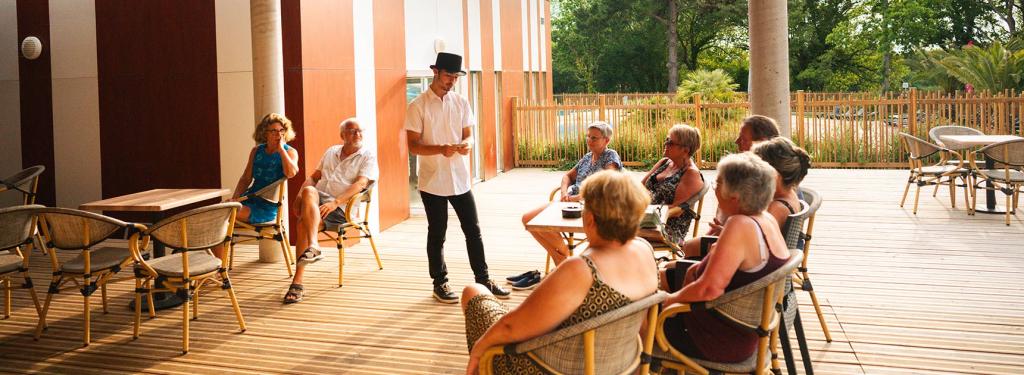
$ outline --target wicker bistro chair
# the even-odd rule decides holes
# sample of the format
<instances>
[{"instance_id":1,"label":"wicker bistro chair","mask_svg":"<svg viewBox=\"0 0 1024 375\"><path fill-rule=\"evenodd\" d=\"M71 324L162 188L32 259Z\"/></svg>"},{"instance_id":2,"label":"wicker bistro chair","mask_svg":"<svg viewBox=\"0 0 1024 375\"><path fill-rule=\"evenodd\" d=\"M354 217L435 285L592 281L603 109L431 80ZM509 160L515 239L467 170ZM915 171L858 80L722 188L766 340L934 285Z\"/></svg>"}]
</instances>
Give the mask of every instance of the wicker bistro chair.
<instances>
[{"instance_id":1,"label":"wicker bistro chair","mask_svg":"<svg viewBox=\"0 0 1024 375\"><path fill-rule=\"evenodd\" d=\"M975 189L995 190L1003 193L1006 197L1005 224L1010 226L1010 217L1018 207L1020 193L1024 183L1024 139L1019 139L992 144L975 151L994 163L996 167L992 169L986 169L978 166L973 159L971 166L975 173L975 181L970 185ZM972 199L971 208L976 207L977 199L977 194ZM981 184L988 182L991 186Z\"/></svg>"},{"instance_id":2,"label":"wicker bistro chair","mask_svg":"<svg viewBox=\"0 0 1024 375\"><path fill-rule=\"evenodd\" d=\"M969 205L970 194L968 190L970 171L964 167L963 157L956 151L950 150L903 132L899 133L903 139L906 150L909 154L910 175L900 204L903 208L911 184L917 184L913 213L916 215L921 187L927 185L948 185L950 190L950 199L952 207L955 208L955 189L957 185L956 179L961 179L964 190L965 205ZM937 153L944 154L939 162L933 165L925 166L923 160ZM947 164L947 154L956 157L956 164Z\"/></svg>"},{"instance_id":3,"label":"wicker bistro chair","mask_svg":"<svg viewBox=\"0 0 1024 375\"><path fill-rule=\"evenodd\" d=\"M574 249L582 245L589 240L581 234L569 232L559 232L560 235L566 243L569 251L568 257L574 255ZM549 194L549 203L555 201L561 190L560 186L553 189ZM546 254L545 267L545 275L549 273L551 267L552 259L549 254Z\"/></svg>"},{"instance_id":4,"label":"wicker bistro chair","mask_svg":"<svg viewBox=\"0 0 1024 375\"><path fill-rule=\"evenodd\" d=\"M376 182L370 181L366 188L350 198L345 205L344 212L346 222L336 227L328 227L322 220L319 231L336 243L339 254L339 262L338 283L339 287L343 285L343 272L345 252L345 241L356 238L364 238L368 239L376 260L379 270L383 269L382 261L377 250L369 223L369 216L373 190ZM357 231L358 235L350 236L345 233L350 229Z\"/></svg>"},{"instance_id":5,"label":"wicker bistro chair","mask_svg":"<svg viewBox=\"0 0 1024 375\"><path fill-rule=\"evenodd\" d=\"M799 225L794 221L791 229L789 222L783 227L788 248L800 248L795 244L799 242L791 237L798 233L803 242L803 259L801 264L796 271L794 280L801 290L808 292L810 296L823 332L827 342L831 342L832 340L827 324L821 309L820 304L809 277L808 270L808 264L810 247L816 214L820 207L823 201L821 194L813 189L805 187L800 187L803 196L803 200L808 206L806 215L802 223ZM802 232L790 233L798 227L802 229Z\"/></svg>"},{"instance_id":6,"label":"wicker bistro chair","mask_svg":"<svg viewBox=\"0 0 1024 375\"><path fill-rule=\"evenodd\" d=\"M690 213L693 217L692 225L694 238L698 235L698 229L704 202L704 197L710 189L712 184L709 182L705 182L701 190L696 193L688 200L682 203L679 208ZM668 251L672 259L683 258L683 253L679 243L670 240L665 232L664 223L660 223L659 230L661 237L661 241L655 241L652 245L655 251ZM692 209L696 206L696 210Z\"/></svg>"},{"instance_id":7,"label":"wicker bistro chair","mask_svg":"<svg viewBox=\"0 0 1024 375\"><path fill-rule=\"evenodd\" d=\"M795 333L806 374L813 374L806 338L799 312L798 303L791 278L785 285L786 294L782 303L783 318L780 322L779 335L789 375L796 375L795 360L789 338L789 328L792 327ZM800 200L801 210L788 216L781 229L788 247L799 250L803 246L800 242L803 238L803 225L810 213L810 206L806 201ZM827 341L831 343L831 339L826 328L825 333ZM796 277L796 273L800 268L799 266L794 272L793 276ZM806 264L806 256L802 262ZM805 191L805 198L809 195Z\"/></svg>"},{"instance_id":8,"label":"wicker bistro chair","mask_svg":"<svg viewBox=\"0 0 1024 375\"><path fill-rule=\"evenodd\" d=\"M0 181L0 193L10 190L21 192L23 196L23 205L29 205L34 204L36 199L38 184L40 175L45 171L45 167L41 165L37 165L22 170Z\"/></svg>"},{"instance_id":9,"label":"wicker bistro chair","mask_svg":"<svg viewBox=\"0 0 1024 375\"><path fill-rule=\"evenodd\" d=\"M187 211L162 220L141 232L136 232L131 235L129 242L131 254L136 263L136 288L133 338L139 338L141 322L141 295L147 293L151 302L154 292L174 292L185 302L182 306L182 352L187 353L189 349L189 323L191 306L191 319L198 318L200 289L208 285L216 285L227 291L241 331L246 331L244 320L228 275L228 271L209 249L231 241L235 216L241 204L234 202L216 204ZM145 260L140 253L150 239L154 239L179 252L153 260ZM159 276L163 285L153 285ZM150 318L155 316L154 309L150 306Z\"/></svg>"},{"instance_id":10,"label":"wicker bistro chair","mask_svg":"<svg viewBox=\"0 0 1024 375\"><path fill-rule=\"evenodd\" d=\"M277 213L274 221L259 223L252 223L236 220L231 242L229 247L228 268L233 270L234 251L235 245L241 243L264 240L272 240L277 241L283 254L283 258L289 277L294 276L292 266L295 262L294 253L291 249L287 231L284 226L283 222L286 216L282 202L285 198L286 178L283 178L251 194L241 197L241 200L256 199L261 199L277 206Z\"/></svg>"},{"instance_id":11,"label":"wicker bistro chair","mask_svg":"<svg viewBox=\"0 0 1024 375\"><path fill-rule=\"evenodd\" d=\"M654 325L659 305L668 296L665 292L659 291L654 294L617 309L582 322L523 342L488 348L481 359L479 366L481 375L491 374L493 370L493 361L496 356L507 354L526 354L549 373L556 374L634 374L639 367L641 375L647 373L651 351L654 343ZM639 333L642 323L646 323L646 337L640 337Z\"/></svg>"},{"instance_id":12,"label":"wicker bistro chair","mask_svg":"<svg viewBox=\"0 0 1024 375\"><path fill-rule=\"evenodd\" d=\"M778 340L778 329L782 299L785 294L785 283L803 259L802 253L793 249L789 260L779 269L752 283L728 292L712 301L683 304L674 304L668 307L658 316L656 328L656 339L661 351L655 351L652 367L655 371L660 371L661 367L665 367L702 374L717 373L747 373L766 374L770 368L778 368L777 360L773 358L769 364L769 351L775 353L775 345ZM737 363L722 363L689 357L672 347L665 336L664 327L665 320L676 315L700 309L710 310L716 315L759 336L758 348L748 359Z\"/></svg>"},{"instance_id":13,"label":"wicker bistro chair","mask_svg":"<svg viewBox=\"0 0 1024 375\"><path fill-rule=\"evenodd\" d=\"M123 230L128 230L140 226L95 213L65 208L44 208L39 210L40 218L40 226L44 241L43 251L49 254L53 273L34 338L39 339L46 325L45 320L50 307L53 295L72 288L78 288L83 298L83 309L84 323L83 342L86 347L90 342L91 306L91 296L97 289L101 291L101 300L104 313L108 313L107 285L120 270L130 264L132 259L129 249L120 247L99 246L102 242ZM57 251L79 251L75 257L61 263L57 255Z\"/></svg>"},{"instance_id":14,"label":"wicker bistro chair","mask_svg":"<svg viewBox=\"0 0 1024 375\"><path fill-rule=\"evenodd\" d=\"M42 314L40 304L28 271L31 249L35 236L35 229L37 225L37 213L44 206L34 205L27 205L0 209L0 289L4 289L4 320L11 316L12 294L14 289L27 289L33 301L38 316ZM15 274L20 272L24 282L18 286L14 286L12 278Z\"/></svg>"}]
</instances>

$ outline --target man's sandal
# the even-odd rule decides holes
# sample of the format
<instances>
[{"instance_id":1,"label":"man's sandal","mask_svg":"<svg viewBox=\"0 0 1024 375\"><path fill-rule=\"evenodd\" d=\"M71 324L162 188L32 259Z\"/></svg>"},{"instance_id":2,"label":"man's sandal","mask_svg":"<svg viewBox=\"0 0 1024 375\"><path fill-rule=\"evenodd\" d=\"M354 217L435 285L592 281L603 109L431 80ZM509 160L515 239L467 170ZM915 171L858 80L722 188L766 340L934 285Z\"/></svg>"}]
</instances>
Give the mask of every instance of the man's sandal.
<instances>
[{"instance_id":1,"label":"man's sandal","mask_svg":"<svg viewBox=\"0 0 1024 375\"><path fill-rule=\"evenodd\" d=\"M284 298L283 302L286 304L296 303L302 301L303 297L304 289L301 284L291 284Z\"/></svg>"}]
</instances>

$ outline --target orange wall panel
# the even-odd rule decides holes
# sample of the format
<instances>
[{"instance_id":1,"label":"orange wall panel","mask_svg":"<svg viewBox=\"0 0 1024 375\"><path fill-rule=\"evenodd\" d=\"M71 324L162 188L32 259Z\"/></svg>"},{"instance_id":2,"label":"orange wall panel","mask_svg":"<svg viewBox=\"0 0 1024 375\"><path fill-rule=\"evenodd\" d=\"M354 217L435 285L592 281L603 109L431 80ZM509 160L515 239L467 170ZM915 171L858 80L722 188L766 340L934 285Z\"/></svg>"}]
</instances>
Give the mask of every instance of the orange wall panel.
<instances>
[{"instance_id":1,"label":"orange wall panel","mask_svg":"<svg viewBox=\"0 0 1024 375\"><path fill-rule=\"evenodd\" d=\"M355 92L355 79L354 70L319 70L303 69L304 141L304 164L308 173L312 173L326 149L341 142L338 127L341 121L355 115L355 99L352 93Z\"/></svg>"},{"instance_id":2,"label":"orange wall panel","mask_svg":"<svg viewBox=\"0 0 1024 375\"><path fill-rule=\"evenodd\" d=\"M493 9L491 0L470 0L480 2L481 55L482 76L480 88L482 93L481 118L479 142L482 149L484 179L489 179L497 176L497 156L495 120L494 110L495 106L494 52L493 37Z\"/></svg>"},{"instance_id":3,"label":"orange wall panel","mask_svg":"<svg viewBox=\"0 0 1024 375\"><path fill-rule=\"evenodd\" d=\"M514 165L515 140L513 138L513 126L512 97L523 98L523 57L522 24L525 20L523 16L520 1L502 1L500 12L501 46L495 46L502 49L502 92L503 98L500 98L502 106L502 121L501 128L502 136L503 164L506 170L512 169Z\"/></svg>"},{"instance_id":4,"label":"orange wall panel","mask_svg":"<svg viewBox=\"0 0 1024 375\"><path fill-rule=\"evenodd\" d=\"M352 0L306 0L301 3L302 41L302 63L304 69L335 69L354 68L353 31L353 7Z\"/></svg>"},{"instance_id":5,"label":"orange wall panel","mask_svg":"<svg viewBox=\"0 0 1024 375\"><path fill-rule=\"evenodd\" d=\"M373 2L374 25L375 65L378 161L380 172L378 187L380 210L380 224L382 230L399 223L409 217L409 177L408 153L404 131L404 123L406 107L405 77L406 73L405 60L405 36L404 23L393 20L404 20L404 2L400 0L378 0Z\"/></svg>"}]
</instances>

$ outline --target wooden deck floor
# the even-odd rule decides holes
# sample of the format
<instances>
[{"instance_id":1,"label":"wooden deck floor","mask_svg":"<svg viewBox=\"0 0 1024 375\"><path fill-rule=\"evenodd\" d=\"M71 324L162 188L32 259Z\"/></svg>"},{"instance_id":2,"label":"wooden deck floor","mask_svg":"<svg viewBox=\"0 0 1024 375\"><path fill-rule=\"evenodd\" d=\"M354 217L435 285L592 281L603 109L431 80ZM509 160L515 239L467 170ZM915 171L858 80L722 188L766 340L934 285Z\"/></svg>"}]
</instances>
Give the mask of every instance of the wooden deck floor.
<instances>
[{"instance_id":1,"label":"wooden deck floor","mask_svg":"<svg viewBox=\"0 0 1024 375\"><path fill-rule=\"evenodd\" d=\"M249 331L239 333L225 295L217 290L203 297L199 320L192 324L192 352L180 355L180 310L166 311L143 323L143 334L136 342L131 339L131 313L125 308L134 285L122 283L111 285L111 311L106 315L93 303L93 345L81 347L82 304L78 293L62 293L55 300L48 319L52 328L37 342L30 337L37 321L26 292L15 292L13 317L0 323L0 373L104 373L127 372L166 373L457 373L464 370L466 351L462 316L457 305L442 305L432 301L424 251L426 219L415 216L379 236L385 268L379 272L365 243L348 251L345 287L336 288L337 256L330 253L327 260L311 266L306 275L306 302L285 306L279 302L289 283L282 265L257 263L253 246L240 250L233 276ZM951 210L945 191L936 198L924 193L918 215L897 206L905 179L905 171L855 170L813 170L804 184L818 189L826 199L818 216L809 268L835 341L826 344L806 294L798 294L815 368L819 374L943 373L1024 374L1024 214L1018 214L1008 228L1000 215L967 216L961 204ZM518 215L545 200L548 189L556 185L560 174L534 169L518 169L475 187L492 278L543 267L542 252L522 229ZM446 251L452 285L459 286L473 281L462 237L453 214ZM44 291L48 278L48 261L37 253L32 260L37 291ZM518 304L526 294L515 291L511 303ZM714 212L713 194L705 210Z\"/></svg>"}]
</instances>

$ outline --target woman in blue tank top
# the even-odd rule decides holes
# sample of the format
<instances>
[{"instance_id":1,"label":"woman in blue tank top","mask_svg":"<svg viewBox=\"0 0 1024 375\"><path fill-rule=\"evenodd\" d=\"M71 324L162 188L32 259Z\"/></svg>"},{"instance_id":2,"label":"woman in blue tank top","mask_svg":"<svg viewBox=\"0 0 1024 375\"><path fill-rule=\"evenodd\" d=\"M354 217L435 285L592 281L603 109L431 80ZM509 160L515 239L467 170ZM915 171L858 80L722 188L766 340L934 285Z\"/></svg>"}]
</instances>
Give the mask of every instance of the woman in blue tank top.
<instances>
[{"instance_id":1,"label":"woman in blue tank top","mask_svg":"<svg viewBox=\"0 0 1024 375\"><path fill-rule=\"evenodd\" d=\"M285 177L294 177L298 172L298 155L296 149L286 144L295 137L291 121L281 114L269 113L257 125L252 138L258 143L250 152L247 165L234 190L232 201L236 201L241 197L257 191ZM243 206L237 213L236 220L252 223L262 223L275 221L277 213L277 205L258 197L252 197L241 202ZM223 259L223 249L217 248L213 253Z\"/></svg>"}]
</instances>

